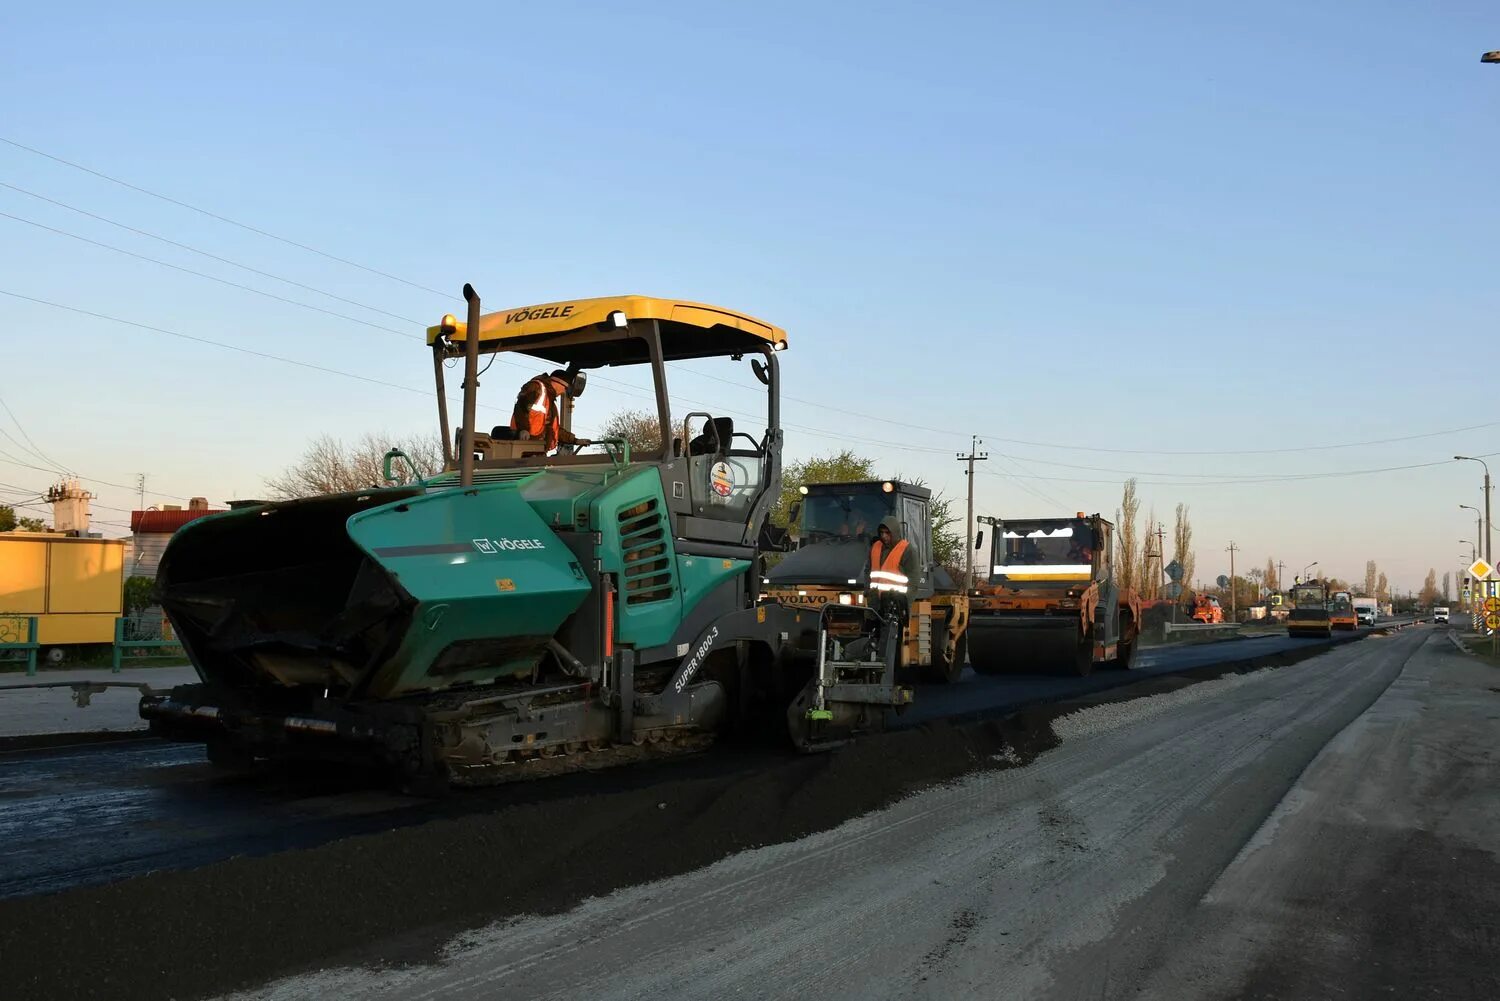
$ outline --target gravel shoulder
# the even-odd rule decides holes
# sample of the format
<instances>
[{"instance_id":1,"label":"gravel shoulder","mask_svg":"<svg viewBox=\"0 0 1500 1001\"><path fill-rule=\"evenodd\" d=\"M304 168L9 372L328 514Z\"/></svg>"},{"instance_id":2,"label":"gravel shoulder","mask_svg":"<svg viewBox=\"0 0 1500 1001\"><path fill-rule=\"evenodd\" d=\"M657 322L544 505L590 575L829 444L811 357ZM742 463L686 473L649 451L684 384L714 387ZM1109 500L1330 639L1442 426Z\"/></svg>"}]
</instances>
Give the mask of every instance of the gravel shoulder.
<instances>
[{"instance_id":1,"label":"gravel shoulder","mask_svg":"<svg viewBox=\"0 0 1500 1001\"><path fill-rule=\"evenodd\" d=\"M1189 933L1164 947L1144 985L1146 995L1215 998L1433 997L1500 998L1500 836L1500 668L1457 652L1444 638L1434 636L1380 699L1324 749L1265 823L1185 919Z\"/></svg>"}]
</instances>

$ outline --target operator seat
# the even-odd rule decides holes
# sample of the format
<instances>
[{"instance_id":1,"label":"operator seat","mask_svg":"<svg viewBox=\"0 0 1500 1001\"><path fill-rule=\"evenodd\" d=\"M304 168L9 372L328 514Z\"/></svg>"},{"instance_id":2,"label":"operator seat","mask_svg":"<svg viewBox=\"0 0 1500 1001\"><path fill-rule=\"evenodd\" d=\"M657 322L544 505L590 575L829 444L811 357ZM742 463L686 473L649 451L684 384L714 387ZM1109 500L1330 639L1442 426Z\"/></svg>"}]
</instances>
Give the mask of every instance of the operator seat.
<instances>
[{"instance_id":1,"label":"operator seat","mask_svg":"<svg viewBox=\"0 0 1500 1001\"><path fill-rule=\"evenodd\" d=\"M692 439L689 446L689 456L725 454L729 451L734 431L734 419L727 417L711 417L709 421L714 429L712 434L706 425L704 432Z\"/></svg>"}]
</instances>

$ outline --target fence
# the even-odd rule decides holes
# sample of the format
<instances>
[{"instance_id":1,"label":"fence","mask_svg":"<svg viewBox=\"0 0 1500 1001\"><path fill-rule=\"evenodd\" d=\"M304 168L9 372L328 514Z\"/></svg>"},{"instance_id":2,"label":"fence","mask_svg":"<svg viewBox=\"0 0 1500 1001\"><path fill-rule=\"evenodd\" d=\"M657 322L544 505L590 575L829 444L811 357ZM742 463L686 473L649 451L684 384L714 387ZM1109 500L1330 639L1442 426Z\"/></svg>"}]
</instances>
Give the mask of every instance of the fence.
<instances>
[{"instance_id":1,"label":"fence","mask_svg":"<svg viewBox=\"0 0 1500 1001\"><path fill-rule=\"evenodd\" d=\"M112 656L112 673L119 673L127 650L161 650L171 648L182 652L182 645L173 634L170 622L158 611L154 613L146 612L133 616L116 618Z\"/></svg>"},{"instance_id":2,"label":"fence","mask_svg":"<svg viewBox=\"0 0 1500 1001\"><path fill-rule=\"evenodd\" d=\"M24 655L27 676L35 676L37 672L38 654L40 645L37 641L38 621L35 616L0 616L0 653L19 652Z\"/></svg>"}]
</instances>

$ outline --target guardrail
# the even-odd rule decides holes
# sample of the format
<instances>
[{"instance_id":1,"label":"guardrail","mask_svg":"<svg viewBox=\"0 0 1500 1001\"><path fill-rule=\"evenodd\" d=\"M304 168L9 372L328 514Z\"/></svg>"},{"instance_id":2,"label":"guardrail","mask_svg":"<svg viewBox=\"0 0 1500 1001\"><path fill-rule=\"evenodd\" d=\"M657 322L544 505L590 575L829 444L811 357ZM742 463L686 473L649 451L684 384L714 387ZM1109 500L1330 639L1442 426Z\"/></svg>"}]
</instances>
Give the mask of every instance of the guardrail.
<instances>
[{"instance_id":1,"label":"guardrail","mask_svg":"<svg viewBox=\"0 0 1500 1001\"><path fill-rule=\"evenodd\" d=\"M1202 634L1224 631L1238 632L1242 624L1229 622L1219 623L1202 623L1194 622L1181 624L1169 623L1164 623L1164 633L1169 636L1175 633Z\"/></svg>"},{"instance_id":2,"label":"guardrail","mask_svg":"<svg viewBox=\"0 0 1500 1001\"><path fill-rule=\"evenodd\" d=\"M182 644L176 639L169 636L168 622L163 618L160 624L160 631L157 637L141 639L127 638L127 631L132 629L139 630L141 620L120 617L115 619L115 631L112 652L112 673L121 673L124 653L128 650L174 648L182 651Z\"/></svg>"},{"instance_id":3,"label":"guardrail","mask_svg":"<svg viewBox=\"0 0 1500 1001\"><path fill-rule=\"evenodd\" d=\"M15 651L25 653L26 676L36 676L40 645L37 639L38 629L38 619L34 616L0 616L0 653ZM24 623L25 641L19 639L23 632L22 623Z\"/></svg>"}]
</instances>

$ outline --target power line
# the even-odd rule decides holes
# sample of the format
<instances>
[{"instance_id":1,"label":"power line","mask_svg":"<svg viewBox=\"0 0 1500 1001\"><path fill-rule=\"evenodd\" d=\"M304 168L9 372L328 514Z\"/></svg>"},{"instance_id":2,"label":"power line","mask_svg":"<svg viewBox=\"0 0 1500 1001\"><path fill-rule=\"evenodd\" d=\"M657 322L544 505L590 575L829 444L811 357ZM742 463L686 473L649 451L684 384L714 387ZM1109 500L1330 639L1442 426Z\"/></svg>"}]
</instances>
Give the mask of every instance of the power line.
<instances>
[{"instance_id":1,"label":"power line","mask_svg":"<svg viewBox=\"0 0 1500 1001\"><path fill-rule=\"evenodd\" d=\"M1309 480L1368 475L1445 465L1449 464L1447 460L1354 470L1333 471L1320 473L1275 475L1248 478L1205 481L1138 481L1144 485L1188 487L1207 487L1305 481ZM1118 483L1113 479L1099 479L1067 477L1029 476L1034 480L1082 483ZM1486 453L1483 457L1490 457L1499 453ZM1002 475L997 473L988 473L987 475Z\"/></svg>"},{"instance_id":2,"label":"power line","mask_svg":"<svg viewBox=\"0 0 1500 1001\"><path fill-rule=\"evenodd\" d=\"M369 304L341 296L329 291L269 272L254 267L151 232L134 227L0 180L0 186L141 236L271 279L405 322L421 325L421 321L399 315Z\"/></svg>"},{"instance_id":3,"label":"power line","mask_svg":"<svg viewBox=\"0 0 1500 1001\"><path fill-rule=\"evenodd\" d=\"M993 440L1033 447L1118 454L1176 455L1187 456L1227 456L1292 453L1356 448L1418 440L1471 431L1500 427L1500 421L1497 421L1412 435L1352 442L1318 445L1311 445L1266 449L1220 450L1191 450L1127 449L1072 445L990 436Z\"/></svg>"},{"instance_id":4,"label":"power line","mask_svg":"<svg viewBox=\"0 0 1500 1001\"><path fill-rule=\"evenodd\" d=\"M207 338L191 335L98 312L25 295L0 288L0 293L18 299L166 335L176 338L221 348L252 356L284 363L307 369L367 383L426 396L426 391L300 360L277 355Z\"/></svg>"},{"instance_id":5,"label":"power line","mask_svg":"<svg viewBox=\"0 0 1500 1001\"><path fill-rule=\"evenodd\" d=\"M0 142L45 158L132 190L219 221L325 258L405 285L441 296L451 302L450 294L399 277L213 212L107 174L5 137L0 136Z\"/></svg>"},{"instance_id":6,"label":"power line","mask_svg":"<svg viewBox=\"0 0 1500 1001\"><path fill-rule=\"evenodd\" d=\"M19 447L55 467L60 471L66 473L66 467L52 459L41 451L4 399L0 396L0 405L15 425L17 429L30 447L23 446L20 442L2 428L0 428L0 433Z\"/></svg>"},{"instance_id":7,"label":"power line","mask_svg":"<svg viewBox=\"0 0 1500 1001\"><path fill-rule=\"evenodd\" d=\"M393 333L404 338L418 336L393 328L285 297L203 272L198 271L76 234L8 213L0 211L0 216L27 225L127 256L278 301L363 325L375 329Z\"/></svg>"},{"instance_id":8,"label":"power line","mask_svg":"<svg viewBox=\"0 0 1500 1001\"><path fill-rule=\"evenodd\" d=\"M441 297L446 301L451 301L452 295L436 289L330 253L143 187L45 151L0 135L0 142L61 164L140 193L256 234L407 286L425 291ZM1451 434L1500 426L1500 421L1399 437L1320 445L1308 445L1266 449L1212 450L1123 449L1098 446L1074 445L1018 439L992 434L986 435L990 440L1032 447L1117 454L1142 454L1198 456L1224 456L1262 454L1281 454L1365 447L1431 438ZM395 317L395 315L371 306L333 295L322 290L273 275L152 234L126 226L63 203L5 184L10 188L100 220L183 248L274 279L296 285L305 289ZM923 426L876 415L845 410L815 401L787 396L787 400L883 423L896 424L910 429L939 434L952 434L951 430ZM914 446L905 446L908 451L944 452L948 449L935 448L927 449ZM310 309L320 308L291 300L281 300ZM362 323L367 322L328 311L323 312ZM281 298L244 286L235 286L275 298ZM705 377L734 385L728 381L715 376ZM864 439L874 443L892 445L893 443ZM211 276L199 275L217 281L224 281ZM123 253L130 252L98 244ZM171 267L177 266L142 258ZM1169 475L1192 475L1188 474L1164 474ZM61 233L70 237L74 234Z\"/></svg>"}]
</instances>

